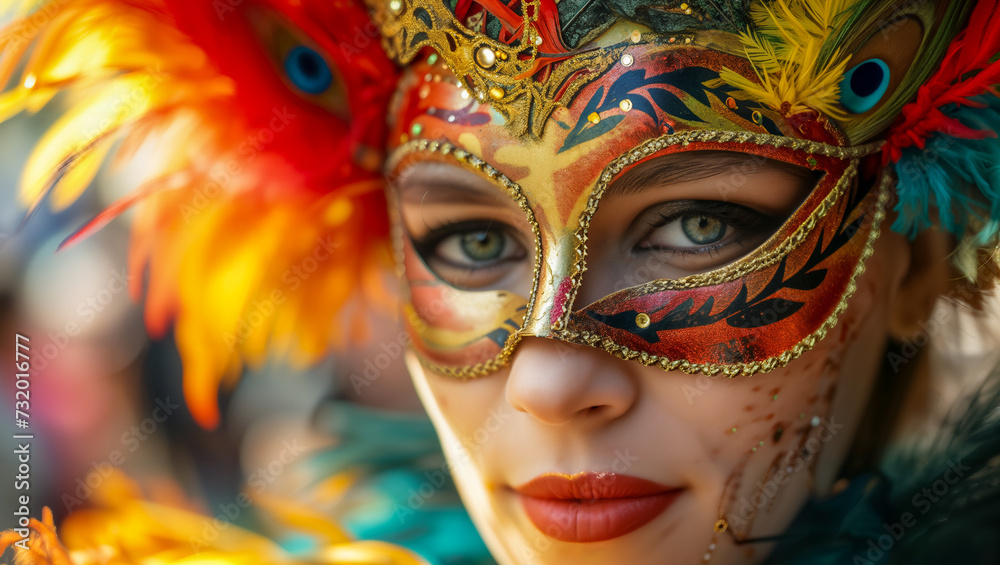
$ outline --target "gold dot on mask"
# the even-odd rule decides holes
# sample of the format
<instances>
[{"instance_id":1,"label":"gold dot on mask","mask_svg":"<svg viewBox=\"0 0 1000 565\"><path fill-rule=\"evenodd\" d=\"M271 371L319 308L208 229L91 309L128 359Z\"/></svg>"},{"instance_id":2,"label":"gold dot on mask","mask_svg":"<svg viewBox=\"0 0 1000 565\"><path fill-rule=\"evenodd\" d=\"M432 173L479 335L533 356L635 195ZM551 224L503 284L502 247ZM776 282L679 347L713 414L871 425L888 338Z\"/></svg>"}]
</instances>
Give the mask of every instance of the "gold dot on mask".
<instances>
[{"instance_id":1,"label":"gold dot on mask","mask_svg":"<svg viewBox=\"0 0 1000 565\"><path fill-rule=\"evenodd\" d=\"M641 32L638 30L633 30L630 35L630 38L633 43L639 43L641 40Z\"/></svg>"},{"instance_id":2,"label":"gold dot on mask","mask_svg":"<svg viewBox=\"0 0 1000 565\"><path fill-rule=\"evenodd\" d=\"M484 68L490 68L496 63L496 54L493 49L486 47L481 47L476 53L475 58L478 65Z\"/></svg>"},{"instance_id":3,"label":"gold dot on mask","mask_svg":"<svg viewBox=\"0 0 1000 565\"><path fill-rule=\"evenodd\" d=\"M758 111L754 111L752 114L752 119L754 123L759 125L763 122L763 118L762 114Z\"/></svg>"},{"instance_id":4,"label":"gold dot on mask","mask_svg":"<svg viewBox=\"0 0 1000 565\"><path fill-rule=\"evenodd\" d=\"M594 124L598 124L600 121L600 117L598 113L596 112L592 112L592 113L588 115L588 121Z\"/></svg>"},{"instance_id":5,"label":"gold dot on mask","mask_svg":"<svg viewBox=\"0 0 1000 565\"><path fill-rule=\"evenodd\" d=\"M494 100L499 100L505 96L505 92L502 88L498 87L493 87L489 90L489 94Z\"/></svg>"},{"instance_id":6,"label":"gold dot on mask","mask_svg":"<svg viewBox=\"0 0 1000 565\"><path fill-rule=\"evenodd\" d=\"M634 58L631 54L625 53L621 58L621 64L626 67L631 66L634 62Z\"/></svg>"},{"instance_id":7,"label":"gold dot on mask","mask_svg":"<svg viewBox=\"0 0 1000 565\"><path fill-rule=\"evenodd\" d=\"M651 320L648 314L644 313L639 313L636 317L636 325L640 328L645 328L649 327Z\"/></svg>"},{"instance_id":8,"label":"gold dot on mask","mask_svg":"<svg viewBox=\"0 0 1000 565\"><path fill-rule=\"evenodd\" d=\"M397 14L401 12L403 4L401 0L390 0L389 7L392 12Z\"/></svg>"},{"instance_id":9,"label":"gold dot on mask","mask_svg":"<svg viewBox=\"0 0 1000 565\"><path fill-rule=\"evenodd\" d=\"M632 100L626 98L620 102L619 106L622 111L627 112L631 110L633 106Z\"/></svg>"},{"instance_id":10,"label":"gold dot on mask","mask_svg":"<svg viewBox=\"0 0 1000 565\"><path fill-rule=\"evenodd\" d=\"M714 530L719 533L725 532L728 528L728 522L724 519L719 519L714 525Z\"/></svg>"}]
</instances>

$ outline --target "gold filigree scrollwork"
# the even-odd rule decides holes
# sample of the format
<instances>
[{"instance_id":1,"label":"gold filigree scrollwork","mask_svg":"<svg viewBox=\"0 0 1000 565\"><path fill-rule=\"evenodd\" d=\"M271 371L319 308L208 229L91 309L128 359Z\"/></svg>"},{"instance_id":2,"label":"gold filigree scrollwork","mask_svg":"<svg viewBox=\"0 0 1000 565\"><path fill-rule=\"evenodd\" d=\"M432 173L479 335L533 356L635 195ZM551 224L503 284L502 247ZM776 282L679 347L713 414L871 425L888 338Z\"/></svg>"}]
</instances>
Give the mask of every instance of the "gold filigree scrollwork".
<instances>
[{"instance_id":1,"label":"gold filigree scrollwork","mask_svg":"<svg viewBox=\"0 0 1000 565\"><path fill-rule=\"evenodd\" d=\"M524 21L522 38L509 44L494 40L463 25L441 0L415 2L411 0L393 0L387 3L370 0L376 24L380 27L386 52L399 63L405 65L412 61L423 48L429 47L435 50L467 90L481 102L489 102L506 120L513 135L540 137L547 119L558 106L569 104L580 90L617 62L627 45L578 53L552 67L542 81L528 75L535 66L541 37L534 25L539 9L537 0L528 0L523 7Z\"/></svg>"}]
</instances>

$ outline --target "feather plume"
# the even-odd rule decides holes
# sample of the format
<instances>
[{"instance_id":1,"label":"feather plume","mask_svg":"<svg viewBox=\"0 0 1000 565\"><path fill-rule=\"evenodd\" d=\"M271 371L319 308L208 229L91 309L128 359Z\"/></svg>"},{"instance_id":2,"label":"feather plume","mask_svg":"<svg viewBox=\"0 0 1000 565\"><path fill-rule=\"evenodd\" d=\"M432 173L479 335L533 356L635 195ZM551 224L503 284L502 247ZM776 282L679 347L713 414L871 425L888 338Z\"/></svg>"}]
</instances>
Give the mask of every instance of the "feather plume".
<instances>
[{"instance_id":1,"label":"feather plume","mask_svg":"<svg viewBox=\"0 0 1000 565\"><path fill-rule=\"evenodd\" d=\"M889 132L883 152L883 163L899 162L904 148L914 146L922 149L928 137L936 133L970 139L982 139L996 136L995 131L971 129L947 113L962 106L982 107L984 103L973 98L986 93L1000 96L995 87L1000 81L1000 60L994 60L1000 48L1000 0L979 0L971 15L968 26L950 45L937 72L921 86L914 101L903 108L901 117Z\"/></svg>"},{"instance_id":2,"label":"feather plume","mask_svg":"<svg viewBox=\"0 0 1000 565\"><path fill-rule=\"evenodd\" d=\"M294 565L313 563L348 563L360 565L423 565L428 562L406 549L386 542L355 540L342 528L305 506L269 495L254 496L254 503L261 506L288 532L308 536L315 541L315 547L295 552L283 548L280 543L234 524L227 524L210 537L204 534L209 517L189 510L195 504L175 494L177 487L169 483L156 485L151 494L162 500L152 501L144 496L139 484L116 472L105 479L95 493L92 506L74 512L60 524L58 535L51 510L45 506L41 520L30 519L25 549L14 547L23 537L12 529L0 533L0 553L11 547L17 564L82 565L145 563L172 564L210 563L218 565L261 565L275 563Z\"/></svg>"},{"instance_id":3,"label":"feather plume","mask_svg":"<svg viewBox=\"0 0 1000 565\"><path fill-rule=\"evenodd\" d=\"M1000 48L1000 0L981 0L973 10L967 28L957 36L949 47L939 69L919 89L915 100L902 109L902 114L890 131L883 152L883 165L893 164L898 177L895 231L914 237L935 222L960 240L952 263L971 281L986 281L992 271L983 264L985 250L985 261L997 262L995 248L1000 240L1000 140L1000 96L994 86L1000 82L1000 61L995 60Z\"/></svg>"},{"instance_id":4,"label":"feather plume","mask_svg":"<svg viewBox=\"0 0 1000 565\"><path fill-rule=\"evenodd\" d=\"M895 168L898 179L897 188L898 201L895 208L898 216L892 227L894 231L913 237L935 223L959 238L968 238L968 244L975 248L996 244L1000 229L1000 139L992 136L935 134L917 144L901 150ZM948 119L956 122L965 130L991 133L1000 130L1000 97L985 95L970 100L967 106L954 106L946 111ZM978 262L965 260L957 264L969 280L976 280ZM932 215L931 207L938 211Z\"/></svg>"},{"instance_id":5,"label":"feather plume","mask_svg":"<svg viewBox=\"0 0 1000 565\"><path fill-rule=\"evenodd\" d=\"M261 363L269 353L285 354L297 366L315 362L331 350L363 337L363 328L351 324L366 301L387 303L378 272L390 263L378 151L383 145L385 108L396 79L396 69L376 44L353 50L356 29L367 29L368 15L360 2L262 0L240 4L186 0L54 0L39 6L36 15L12 23L1 36L0 81L10 77L21 62L25 71L15 87L0 96L0 118L42 107L59 91L72 90L79 100L42 138L26 166L21 183L21 198L31 208L46 200L55 208L65 207L81 194L107 156L119 161L145 145L157 159L144 164L145 182L66 241L67 246L132 205L138 205L130 254L132 272L149 271L145 313L149 333L158 337L173 327L184 366L184 389L191 411L202 426L213 427L218 422L218 385L235 381L244 365ZM281 72L283 60L263 28L281 30L324 56L339 84L328 97L295 91ZM137 298L143 291L138 282L131 290ZM4 3L24 7L35 1Z\"/></svg>"},{"instance_id":6,"label":"feather plume","mask_svg":"<svg viewBox=\"0 0 1000 565\"><path fill-rule=\"evenodd\" d=\"M837 50L823 60L823 47L837 25L857 0L838 0L827 2L815 0L777 0L770 4L756 3L750 11L757 31L749 30L739 35L746 55L754 67L758 78L757 82L726 68L719 74L726 82L786 115L796 114L813 110L834 118L842 118L846 115L839 105L840 84L849 58Z\"/></svg>"}]
</instances>

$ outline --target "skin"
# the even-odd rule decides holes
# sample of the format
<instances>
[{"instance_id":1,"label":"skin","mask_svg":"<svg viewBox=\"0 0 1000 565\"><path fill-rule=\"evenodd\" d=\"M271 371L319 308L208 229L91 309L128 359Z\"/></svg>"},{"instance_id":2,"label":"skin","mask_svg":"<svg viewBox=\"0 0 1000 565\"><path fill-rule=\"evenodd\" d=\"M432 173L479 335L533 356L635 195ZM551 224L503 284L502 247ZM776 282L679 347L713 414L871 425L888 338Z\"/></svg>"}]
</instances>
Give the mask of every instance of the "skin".
<instances>
[{"instance_id":1,"label":"skin","mask_svg":"<svg viewBox=\"0 0 1000 565\"><path fill-rule=\"evenodd\" d=\"M790 365L765 374L731 379L668 372L619 359L599 349L535 337L524 338L506 367L483 377L462 381L427 371L411 353L407 361L419 395L436 426L466 505L493 553L500 563L701 563L707 553L711 563L758 563L766 557L770 544L736 542L781 534L810 496L827 494L849 449L879 367L886 340L900 314L900 296L911 296L910 245L898 235L882 234L843 316L825 339ZM650 523L622 537L595 543L563 543L543 534L529 521L513 488L545 473L573 473L613 471L685 489L674 504ZM613 196L610 189L591 225L588 270L577 304L577 308L620 287L621 275L637 268L635 249L664 235L671 227L632 229L644 210L659 203L690 199L711 199L720 174ZM514 217L508 202L479 203L474 212L458 212L422 202L415 194L430 191L435 179L469 183L470 190L488 190L479 178L437 166L412 173L416 181L398 183L404 223L412 232L421 217ZM730 199L746 207L779 216L793 211L803 197L803 179L765 165ZM712 269L738 258L764 240L750 238L749 242L718 252L714 259L661 254L655 262L669 278ZM490 285L501 288L522 286L526 258L511 263ZM531 239L526 227L512 220L507 234L522 245ZM728 531L717 534L712 527L722 515L730 521ZM792 472L774 475L791 466Z\"/></svg>"}]
</instances>

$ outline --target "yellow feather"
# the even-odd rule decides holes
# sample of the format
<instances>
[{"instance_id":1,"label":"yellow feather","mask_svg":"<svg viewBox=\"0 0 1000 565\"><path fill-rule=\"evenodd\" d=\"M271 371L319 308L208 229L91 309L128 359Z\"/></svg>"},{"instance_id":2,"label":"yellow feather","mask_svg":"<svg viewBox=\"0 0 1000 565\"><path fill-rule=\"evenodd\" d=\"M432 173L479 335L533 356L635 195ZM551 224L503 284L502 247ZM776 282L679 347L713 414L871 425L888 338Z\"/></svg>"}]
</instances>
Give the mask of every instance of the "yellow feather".
<instances>
[{"instance_id":1,"label":"yellow feather","mask_svg":"<svg viewBox=\"0 0 1000 565\"><path fill-rule=\"evenodd\" d=\"M142 76L122 76L85 102L73 107L45 134L26 164L22 174L20 197L27 204L35 203L44 193L67 160L74 158L102 136L148 110L150 96L140 97L132 96L136 92L143 92ZM64 207L72 201L67 191L60 200Z\"/></svg>"},{"instance_id":2,"label":"yellow feather","mask_svg":"<svg viewBox=\"0 0 1000 565\"><path fill-rule=\"evenodd\" d=\"M839 86L849 58L837 50L821 67L819 58L825 43L847 12L859 0L776 0L770 4L758 3L751 8L751 15L757 30L740 34L746 55L755 68L759 84L726 68L719 74L726 82L772 108L791 114L815 110L839 120L847 116L839 105Z\"/></svg>"},{"instance_id":3,"label":"yellow feather","mask_svg":"<svg viewBox=\"0 0 1000 565\"><path fill-rule=\"evenodd\" d=\"M55 210L63 210L72 204L88 187L102 165L112 145L111 140L105 139L81 157L74 162L74 166L62 177L53 189L52 202L51 206Z\"/></svg>"}]
</instances>

